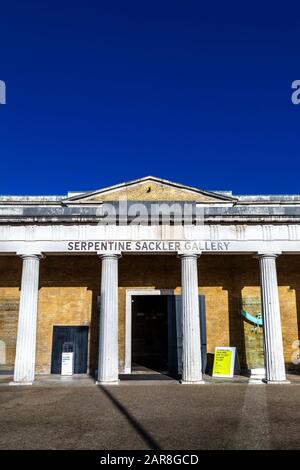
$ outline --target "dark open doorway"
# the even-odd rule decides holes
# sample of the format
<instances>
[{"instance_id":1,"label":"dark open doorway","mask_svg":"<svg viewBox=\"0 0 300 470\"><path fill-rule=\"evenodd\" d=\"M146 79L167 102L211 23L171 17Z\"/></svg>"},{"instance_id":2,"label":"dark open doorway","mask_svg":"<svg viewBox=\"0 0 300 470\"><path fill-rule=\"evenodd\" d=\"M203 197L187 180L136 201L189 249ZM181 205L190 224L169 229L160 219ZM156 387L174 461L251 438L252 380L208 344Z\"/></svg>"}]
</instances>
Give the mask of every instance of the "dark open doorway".
<instances>
[{"instance_id":1,"label":"dark open doorway","mask_svg":"<svg viewBox=\"0 0 300 470\"><path fill-rule=\"evenodd\" d=\"M182 301L180 295L134 295L132 298L132 346L131 350L132 358L132 372L159 372L172 377L177 378L181 376L182 370ZM199 295L199 308L201 339L202 371L204 374L207 364L206 337L205 302L205 296Z\"/></svg>"},{"instance_id":2,"label":"dark open doorway","mask_svg":"<svg viewBox=\"0 0 300 470\"><path fill-rule=\"evenodd\" d=\"M168 371L168 298L164 295L138 295L132 297L132 370L141 370L148 369L161 372Z\"/></svg>"}]
</instances>

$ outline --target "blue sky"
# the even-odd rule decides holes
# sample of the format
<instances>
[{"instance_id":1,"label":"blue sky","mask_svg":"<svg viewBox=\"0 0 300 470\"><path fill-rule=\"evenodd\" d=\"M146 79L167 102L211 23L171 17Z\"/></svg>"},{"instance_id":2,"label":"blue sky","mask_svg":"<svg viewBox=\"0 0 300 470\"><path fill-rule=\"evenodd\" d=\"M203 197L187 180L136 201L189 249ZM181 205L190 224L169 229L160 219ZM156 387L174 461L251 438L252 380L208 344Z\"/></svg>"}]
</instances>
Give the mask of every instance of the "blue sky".
<instances>
[{"instance_id":1,"label":"blue sky","mask_svg":"<svg viewBox=\"0 0 300 470\"><path fill-rule=\"evenodd\" d=\"M0 54L0 79L5 81L7 89L7 105L0 105L0 155L1 161L0 194L64 194L69 190L91 190L150 174L206 189L232 189L234 193L300 193L300 107L291 103L291 82L300 78L299 46L300 42L300 2L222 2L146 0L140 1L37 1L11 0L1 4Z\"/></svg>"}]
</instances>

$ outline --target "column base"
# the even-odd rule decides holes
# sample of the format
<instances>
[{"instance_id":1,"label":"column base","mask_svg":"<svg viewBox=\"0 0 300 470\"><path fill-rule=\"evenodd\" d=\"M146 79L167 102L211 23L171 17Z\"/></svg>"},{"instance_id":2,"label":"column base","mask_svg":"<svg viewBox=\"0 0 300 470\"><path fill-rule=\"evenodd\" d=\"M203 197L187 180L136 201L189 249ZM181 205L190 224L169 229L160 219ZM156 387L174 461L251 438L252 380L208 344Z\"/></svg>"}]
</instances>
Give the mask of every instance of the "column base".
<instances>
[{"instance_id":1,"label":"column base","mask_svg":"<svg viewBox=\"0 0 300 470\"><path fill-rule=\"evenodd\" d=\"M266 377L266 375L265 368L253 368L255 369L251 369L248 371L249 375L249 379L248 383L251 384L261 384L265 383L263 381Z\"/></svg>"},{"instance_id":2,"label":"column base","mask_svg":"<svg viewBox=\"0 0 300 470\"><path fill-rule=\"evenodd\" d=\"M185 385L190 385L205 384L205 381L204 380L192 381L185 381L181 380L180 383L180 384Z\"/></svg>"},{"instance_id":3,"label":"column base","mask_svg":"<svg viewBox=\"0 0 300 470\"><path fill-rule=\"evenodd\" d=\"M12 386L24 386L33 385L33 382L18 382L12 381L7 385Z\"/></svg>"},{"instance_id":4,"label":"column base","mask_svg":"<svg viewBox=\"0 0 300 470\"><path fill-rule=\"evenodd\" d=\"M255 378L251 378L250 376L248 383L248 384L252 385L250 384L257 385L263 385L265 384L264 379Z\"/></svg>"},{"instance_id":5,"label":"column base","mask_svg":"<svg viewBox=\"0 0 300 470\"><path fill-rule=\"evenodd\" d=\"M103 386L102 385L106 386L111 385L119 385L120 381L119 380L115 381L98 381L98 379L95 383L95 385L99 385Z\"/></svg>"},{"instance_id":6,"label":"column base","mask_svg":"<svg viewBox=\"0 0 300 470\"><path fill-rule=\"evenodd\" d=\"M266 378L266 373L265 368L253 368L248 371L250 379L258 379L262 380Z\"/></svg>"},{"instance_id":7,"label":"column base","mask_svg":"<svg viewBox=\"0 0 300 470\"><path fill-rule=\"evenodd\" d=\"M263 382L267 384L273 384L284 385L286 384L287 385L292 383L288 380L273 380L263 379Z\"/></svg>"}]
</instances>

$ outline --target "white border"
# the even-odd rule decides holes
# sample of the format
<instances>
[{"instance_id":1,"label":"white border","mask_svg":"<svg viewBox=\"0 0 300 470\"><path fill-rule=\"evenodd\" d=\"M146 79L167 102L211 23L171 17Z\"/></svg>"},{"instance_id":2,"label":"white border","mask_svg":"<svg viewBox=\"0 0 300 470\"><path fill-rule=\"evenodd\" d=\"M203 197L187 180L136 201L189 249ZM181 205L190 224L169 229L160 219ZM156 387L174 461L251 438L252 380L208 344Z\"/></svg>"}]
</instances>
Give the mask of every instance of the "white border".
<instances>
[{"instance_id":1,"label":"white border","mask_svg":"<svg viewBox=\"0 0 300 470\"><path fill-rule=\"evenodd\" d=\"M131 374L132 370L131 369L132 353L131 349L132 331L132 296L141 295L175 295L173 289L162 289L144 288L137 289L126 289L125 324L125 358L124 373Z\"/></svg>"}]
</instances>

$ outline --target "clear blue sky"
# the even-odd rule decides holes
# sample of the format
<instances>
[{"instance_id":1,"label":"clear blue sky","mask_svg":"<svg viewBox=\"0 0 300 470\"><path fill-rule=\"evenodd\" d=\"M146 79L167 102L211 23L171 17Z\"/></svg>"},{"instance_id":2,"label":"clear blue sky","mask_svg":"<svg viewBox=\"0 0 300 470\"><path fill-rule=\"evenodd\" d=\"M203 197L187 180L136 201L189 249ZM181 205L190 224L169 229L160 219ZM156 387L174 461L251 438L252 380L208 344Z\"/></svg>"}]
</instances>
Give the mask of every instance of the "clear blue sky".
<instances>
[{"instance_id":1,"label":"clear blue sky","mask_svg":"<svg viewBox=\"0 0 300 470\"><path fill-rule=\"evenodd\" d=\"M300 2L282 2L254 1L249 2L172 0L68 1L44 1L9 0L0 4L0 79L7 83L7 105L0 105L0 147L1 167L0 194L63 194L70 190L90 190L150 174L207 189L231 189L236 193L300 193L300 106L293 105L290 98L292 81L300 78Z\"/></svg>"}]
</instances>

